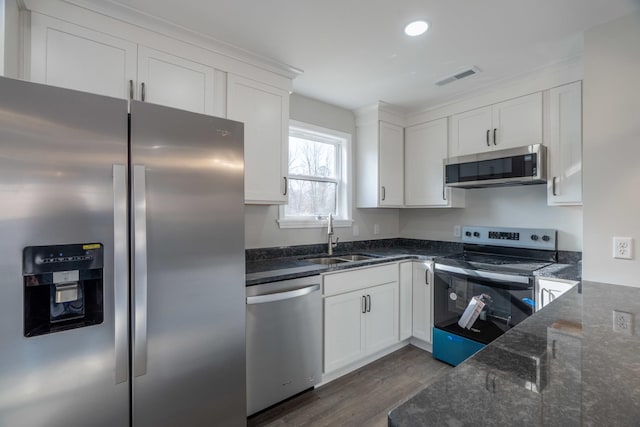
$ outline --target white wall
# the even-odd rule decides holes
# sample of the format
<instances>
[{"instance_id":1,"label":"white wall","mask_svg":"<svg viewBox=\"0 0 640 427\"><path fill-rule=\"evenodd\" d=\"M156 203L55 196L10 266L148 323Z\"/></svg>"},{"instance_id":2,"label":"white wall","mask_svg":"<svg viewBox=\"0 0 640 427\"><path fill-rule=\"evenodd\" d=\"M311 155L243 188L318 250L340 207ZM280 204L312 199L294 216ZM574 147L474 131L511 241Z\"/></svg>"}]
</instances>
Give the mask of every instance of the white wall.
<instances>
[{"instance_id":1,"label":"white wall","mask_svg":"<svg viewBox=\"0 0 640 427\"><path fill-rule=\"evenodd\" d=\"M466 209L405 209L400 211L400 237L448 241L461 241L453 235L454 225L469 225L544 228L558 229L558 244L560 250L582 251L582 207L547 207L547 194L545 185L476 189L466 190Z\"/></svg>"},{"instance_id":2,"label":"white wall","mask_svg":"<svg viewBox=\"0 0 640 427\"><path fill-rule=\"evenodd\" d=\"M640 286L640 263L638 241L640 237L640 13L635 13L585 32L584 84L584 138L583 156L584 172L584 236L583 275L585 279L609 283ZM612 236L634 237L635 260L612 259Z\"/></svg>"},{"instance_id":3,"label":"white wall","mask_svg":"<svg viewBox=\"0 0 640 427\"><path fill-rule=\"evenodd\" d=\"M276 221L278 217L278 206L245 205L245 240L246 248L272 247L321 243L326 242L326 228L300 229L280 229ZM352 134L352 165L355 165L355 117L351 111L293 93L290 100L290 118L299 121ZM377 238L388 238L399 237L399 215L397 209L359 209L353 208L353 218L359 229L359 236L354 236L352 227L340 228L335 228L335 235L342 241L365 240ZM374 224L379 224L380 234L373 235ZM355 207L355 193L353 198ZM353 176L357 176L354 170Z\"/></svg>"}]
</instances>

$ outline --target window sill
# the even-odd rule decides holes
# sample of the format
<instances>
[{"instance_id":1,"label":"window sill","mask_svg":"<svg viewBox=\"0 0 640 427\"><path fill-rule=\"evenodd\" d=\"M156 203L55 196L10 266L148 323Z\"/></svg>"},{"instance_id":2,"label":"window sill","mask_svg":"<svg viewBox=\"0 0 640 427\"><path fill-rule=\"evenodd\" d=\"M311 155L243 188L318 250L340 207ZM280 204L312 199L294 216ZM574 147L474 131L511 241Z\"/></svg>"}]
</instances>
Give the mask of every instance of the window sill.
<instances>
[{"instance_id":1,"label":"window sill","mask_svg":"<svg viewBox=\"0 0 640 427\"><path fill-rule=\"evenodd\" d=\"M301 219L278 219L277 221L279 228L283 229L296 228L327 228L327 220ZM351 227L353 223L353 220L338 219L334 219L333 222L334 227Z\"/></svg>"}]
</instances>

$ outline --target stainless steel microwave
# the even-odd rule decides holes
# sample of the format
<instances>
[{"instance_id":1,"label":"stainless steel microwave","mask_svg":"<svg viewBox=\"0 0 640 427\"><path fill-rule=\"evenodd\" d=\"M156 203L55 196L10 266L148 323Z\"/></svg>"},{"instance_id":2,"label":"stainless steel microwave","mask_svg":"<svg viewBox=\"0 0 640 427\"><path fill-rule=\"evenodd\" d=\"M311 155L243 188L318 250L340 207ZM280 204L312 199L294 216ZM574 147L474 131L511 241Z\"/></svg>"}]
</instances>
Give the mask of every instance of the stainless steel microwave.
<instances>
[{"instance_id":1,"label":"stainless steel microwave","mask_svg":"<svg viewBox=\"0 0 640 427\"><path fill-rule=\"evenodd\" d=\"M450 187L465 188L479 188L495 186L503 186L541 184L546 182L547 168L547 148L541 144L536 144L516 148L499 150L471 155L448 158L444 160L445 185Z\"/></svg>"}]
</instances>

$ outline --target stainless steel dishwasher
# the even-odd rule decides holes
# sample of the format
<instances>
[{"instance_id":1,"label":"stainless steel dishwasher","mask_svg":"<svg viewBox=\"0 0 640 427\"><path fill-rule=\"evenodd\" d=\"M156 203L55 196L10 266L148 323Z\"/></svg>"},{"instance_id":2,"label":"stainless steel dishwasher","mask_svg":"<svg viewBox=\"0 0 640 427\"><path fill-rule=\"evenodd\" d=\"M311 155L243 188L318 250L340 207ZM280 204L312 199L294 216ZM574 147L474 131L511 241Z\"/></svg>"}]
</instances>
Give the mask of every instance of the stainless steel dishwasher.
<instances>
[{"instance_id":1,"label":"stainless steel dishwasher","mask_svg":"<svg viewBox=\"0 0 640 427\"><path fill-rule=\"evenodd\" d=\"M247 413L251 415L276 403L316 385L321 379L322 362L322 306L320 286L320 275L246 287L247 309L246 313L247 325L246 344L247 358Z\"/></svg>"}]
</instances>

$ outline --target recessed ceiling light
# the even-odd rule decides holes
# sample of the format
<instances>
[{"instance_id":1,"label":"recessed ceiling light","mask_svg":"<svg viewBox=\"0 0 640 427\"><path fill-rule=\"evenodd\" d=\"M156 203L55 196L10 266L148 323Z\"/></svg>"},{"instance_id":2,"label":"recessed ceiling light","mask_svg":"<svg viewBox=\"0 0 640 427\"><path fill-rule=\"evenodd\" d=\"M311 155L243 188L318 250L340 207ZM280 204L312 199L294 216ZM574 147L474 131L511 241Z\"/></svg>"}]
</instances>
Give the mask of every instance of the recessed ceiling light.
<instances>
[{"instance_id":1,"label":"recessed ceiling light","mask_svg":"<svg viewBox=\"0 0 640 427\"><path fill-rule=\"evenodd\" d=\"M410 23L406 26L404 30L406 35L411 36L418 36L426 32L430 25L425 21L419 19L418 21L414 21Z\"/></svg>"}]
</instances>

